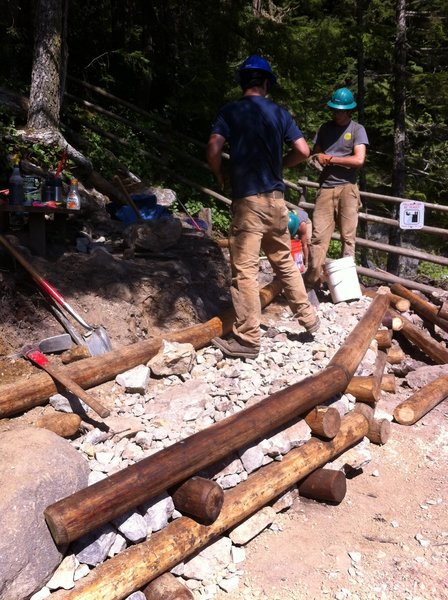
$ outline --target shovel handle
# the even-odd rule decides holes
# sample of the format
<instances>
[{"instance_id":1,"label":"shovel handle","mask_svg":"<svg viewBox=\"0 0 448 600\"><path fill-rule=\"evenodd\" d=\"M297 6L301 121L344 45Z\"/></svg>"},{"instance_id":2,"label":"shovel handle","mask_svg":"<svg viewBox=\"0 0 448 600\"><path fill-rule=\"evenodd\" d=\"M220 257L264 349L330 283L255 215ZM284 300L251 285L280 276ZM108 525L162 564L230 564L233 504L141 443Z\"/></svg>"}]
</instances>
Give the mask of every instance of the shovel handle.
<instances>
[{"instance_id":1,"label":"shovel handle","mask_svg":"<svg viewBox=\"0 0 448 600\"><path fill-rule=\"evenodd\" d=\"M94 329L76 312L74 308L70 306L62 296L48 281L44 279L14 246L2 235L0 235L0 242L8 251L22 266L31 276L37 285L47 294L63 307L84 327L88 330Z\"/></svg>"},{"instance_id":2,"label":"shovel handle","mask_svg":"<svg viewBox=\"0 0 448 600\"><path fill-rule=\"evenodd\" d=\"M49 361L40 351L34 349L26 352L25 355L29 360L46 371L50 376L61 384L70 392L71 392L84 402L101 417L105 418L110 415L110 411L89 394L63 371L51 365Z\"/></svg>"}]
</instances>

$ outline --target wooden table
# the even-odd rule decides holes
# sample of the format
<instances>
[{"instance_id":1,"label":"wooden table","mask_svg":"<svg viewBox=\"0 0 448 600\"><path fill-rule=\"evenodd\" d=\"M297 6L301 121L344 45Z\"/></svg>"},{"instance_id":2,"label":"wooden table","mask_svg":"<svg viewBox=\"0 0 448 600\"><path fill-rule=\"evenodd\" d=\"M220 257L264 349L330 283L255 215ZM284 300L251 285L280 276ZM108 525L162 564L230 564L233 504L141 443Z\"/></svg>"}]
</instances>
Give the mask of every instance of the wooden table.
<instances>
[{"instance_id":1,"label":"wooden table","mask_svg":"<svg viewBox=\"0 0 448 600\"><path fill-rule=\"evenodd\" d=\"M45 206L30 206L3 204L0 207L0 231L5 232L9 225L9 213L22 214L27 214L28 220L30 247L36 254L45 257L46 253L46 215L54 215L55 222L59 224L62 231L65 227L66 216L71 213L79 213L79 210L68 209L64 207L53 208Z\"/></svg>"}]
</instances>

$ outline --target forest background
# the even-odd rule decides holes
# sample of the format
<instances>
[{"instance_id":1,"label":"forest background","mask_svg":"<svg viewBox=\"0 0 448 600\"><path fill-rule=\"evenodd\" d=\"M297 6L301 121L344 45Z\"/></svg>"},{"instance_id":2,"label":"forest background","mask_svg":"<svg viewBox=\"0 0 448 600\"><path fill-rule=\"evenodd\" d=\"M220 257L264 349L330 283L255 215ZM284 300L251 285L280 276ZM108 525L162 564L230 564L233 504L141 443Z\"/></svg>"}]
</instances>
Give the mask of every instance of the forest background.
<instances>
[{"instance_id":1,"label":"forest background","mask_svg":"<svg viewBox=\"0 0 448 600\"><path fill-rule=\"evenodd\" d=\"M112 177L120 163L152 183L172 188L181 193L190 210L205 201L203 195L171 177L175 173L216 189L209 171L182 159L179 148L204 162L204 148L213 118L222 104L241 95L234 78L238 66L249 53L260 53L268 59L280 82L271 97L291 110L310 145L316 130L329 116L326 103L335 88L347 86L355 93L358 103L354 118L366 126L370 141L367 163L361 178L361 187L370 191L448 205L448 8L446 0L277 0L190 0L186 2L178 0L100 0L90 4L79 0L4 0L0 15L2 40L0 50L2 90L11 90L31 99L28 112L13 111L1 102L1 180L7 180L14 153L54 170L61 150L56 144L16 135L18 129L58 129L88 160L105 178ZM137 115L124 105L110 104L123 121L119 122L86 106L85 100L98 101L93 91L80 85L80 80L99 87L142 110ZM97 132L105 130L128 142L123 146ZM212 203L218 225L225 208ZM303 165L290 174L292 181L303 175ZM384 215L389 216L392 208L384 206ZM38 60L46 52L47 62Z\"/></svg>"}]
</instances>

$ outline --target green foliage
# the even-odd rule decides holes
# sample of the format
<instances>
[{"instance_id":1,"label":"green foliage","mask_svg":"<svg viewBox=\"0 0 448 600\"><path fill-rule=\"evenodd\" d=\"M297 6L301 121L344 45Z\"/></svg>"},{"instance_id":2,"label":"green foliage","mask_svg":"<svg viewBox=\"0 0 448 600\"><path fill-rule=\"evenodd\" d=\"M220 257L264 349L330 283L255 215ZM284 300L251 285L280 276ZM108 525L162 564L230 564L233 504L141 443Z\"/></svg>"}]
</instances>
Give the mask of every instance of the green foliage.
<instances>
[{"instance_id":1,"label":"green foliage","mask_svg":"<svg viewBox=\"0 0 448 600\"><path fill-rule=\"evenodd\" d=\"M436 283L446 283L448 280L448 267L446 267L429 262L425 261L421 261L418 268L417 272L419 276L423 276Z\"/></svg>"}]
</instances>

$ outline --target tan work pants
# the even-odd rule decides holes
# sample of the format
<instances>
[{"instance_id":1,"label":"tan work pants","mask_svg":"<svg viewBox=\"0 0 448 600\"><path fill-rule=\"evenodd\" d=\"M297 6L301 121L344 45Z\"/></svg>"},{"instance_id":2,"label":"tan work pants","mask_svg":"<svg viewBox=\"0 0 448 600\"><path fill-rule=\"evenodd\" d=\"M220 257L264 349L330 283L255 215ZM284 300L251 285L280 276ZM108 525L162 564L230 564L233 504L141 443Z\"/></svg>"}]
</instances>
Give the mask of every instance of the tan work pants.
<instances>
[{"instance_id":1,"label":"tan work pants","mask_svg":"<svg viewBox=\"0 0 448 600\"><path fill-rule=\"evenodd\" d=\"M330 188L320 188L316 200L313 215L313 229L311 243L309 250L310 262L306 277L306 286L312 288L319 284L323 276L323 269L331 237L337 224L341 236L342 246L341 257L355 256L355 242L358 219L358 211L361 204L359 190L357 184L346 184Z\"/></svg>"},{"instance_id":2,"label":"tan work pants","mask_svg":"<svg viewBox=\"0 0 448 600\"><path fill-rule=\"evenodd\" d=\"M291 254L290 239L287 227L288 219L288 211L281 192L272 192L246 197L232 201L232 220L229 241L232 275L231 295L236 317L233 327L234 335L248 345L260 348L260 330L261 310L258 281L260 249L264 251L276 275L283 285L283 292L294 315L305 328L311 326L316 320L315 311L308 299L301 275L294 262Z\"/></svg>"}]
</instances>

